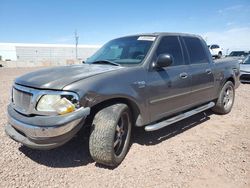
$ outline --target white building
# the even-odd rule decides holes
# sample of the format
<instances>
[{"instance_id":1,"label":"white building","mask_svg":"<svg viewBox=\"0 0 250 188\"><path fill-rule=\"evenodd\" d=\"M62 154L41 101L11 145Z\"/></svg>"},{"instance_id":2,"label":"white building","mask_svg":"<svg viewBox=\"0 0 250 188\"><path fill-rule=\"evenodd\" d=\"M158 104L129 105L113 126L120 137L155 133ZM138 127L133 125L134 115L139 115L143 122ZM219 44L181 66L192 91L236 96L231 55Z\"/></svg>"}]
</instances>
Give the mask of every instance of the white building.
<instances>
[{"instance_id":1,"label":"white building","mask_svg":"<svg viewBox=\"0 0 250 188\"><path fill-rule=\"evenodd\" d=\"M2 61L11 61L30 62L34 63L39 62L52 62L56 63L65 61L64 62L77 59L76 58L76 47L73 45L51 44L36 44L16 43L0 43L0 54ZM86 58L87 58L93 54L101 46L97 45L78 45L77 51L77 55L78 59L86 60Z\"/></svg>"}]
</instances>

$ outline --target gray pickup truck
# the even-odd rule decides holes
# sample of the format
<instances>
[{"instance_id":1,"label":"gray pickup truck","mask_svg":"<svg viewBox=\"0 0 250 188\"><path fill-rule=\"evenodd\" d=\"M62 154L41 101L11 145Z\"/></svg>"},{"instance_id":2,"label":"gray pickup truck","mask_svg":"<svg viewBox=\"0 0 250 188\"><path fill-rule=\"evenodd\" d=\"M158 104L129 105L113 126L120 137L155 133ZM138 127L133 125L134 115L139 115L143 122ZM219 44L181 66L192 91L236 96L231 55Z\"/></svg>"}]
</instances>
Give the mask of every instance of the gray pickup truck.
<instances>
[{"instance_id":1,"label":"gray pickup truck","mask_svg":"<svg viewBox=\"0 0 250 188\"><path fill-rule=\"evenodd\" d=\"M239 85L239 65L236 60L225 59L214 63L206 44L202 38L195 35L175 33L154 33L129 36L115 39L107 43L83 64L45 69L27 74L16 79L13 86L11 102L8 106L8 123L5 130L10 137L28 147L36 149L50 149L60 146L70 140L83 127L91 126L91 130L89 138L89 148L92 158L98 163L113 166L119 165L127 154L130 144L131 131L133 126L144 127L146 131L154 131L186 118L210 108L215 112L221 114L229 114L234 102L235 90Z\"/></svg>"}]
</instances>

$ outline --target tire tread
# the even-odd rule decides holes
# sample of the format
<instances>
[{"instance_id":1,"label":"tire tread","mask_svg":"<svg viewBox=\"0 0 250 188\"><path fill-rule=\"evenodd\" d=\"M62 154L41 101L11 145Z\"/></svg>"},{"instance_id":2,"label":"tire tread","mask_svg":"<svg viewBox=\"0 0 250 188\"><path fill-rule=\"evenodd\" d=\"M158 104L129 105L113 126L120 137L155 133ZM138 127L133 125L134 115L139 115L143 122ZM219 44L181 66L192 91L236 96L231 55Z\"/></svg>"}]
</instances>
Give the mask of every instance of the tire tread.
<instances>
[{"instance_id":1,"label":"tire tread","mask_svg":"<svg viewBox=\"0 0 250 188\"><path fill-rule=\"evenodd\" d=\"M101 110L96 114L93 122L92 129L90 137L89 144L90 153L93 159L98 163L99 163L110 166L114 166L118 165L120 161L115 160L113 148L113 142L116 125L121 113L129 107L125 104L116 104L105 108Z\"/></svg>"}]
</instances>

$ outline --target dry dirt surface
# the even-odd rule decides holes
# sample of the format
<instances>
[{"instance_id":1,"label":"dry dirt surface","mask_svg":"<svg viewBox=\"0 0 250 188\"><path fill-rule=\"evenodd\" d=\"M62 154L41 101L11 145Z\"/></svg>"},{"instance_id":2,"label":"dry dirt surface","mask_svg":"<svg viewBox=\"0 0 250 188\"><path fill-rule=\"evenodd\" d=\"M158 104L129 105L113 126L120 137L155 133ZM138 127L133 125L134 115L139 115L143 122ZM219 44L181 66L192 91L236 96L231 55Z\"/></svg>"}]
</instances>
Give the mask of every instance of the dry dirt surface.
<instances>
[{"instance_id":1,"label":"dry dirt surface","mask_svg":"<svg viewBox=\"0 0 250 188\"><path fill-rule=\"evenodd\" d=\"M222 187L229 188L250 187L250 85L242 84L237 90L235 103L231 113L223 116L213 114L210 110L155 132L146 132L142 129L135 129L134 134L133 143L130 150L122 164L116 168L112 169L98 165L90 158L88 147L88 136L84 135L76 137L62 147L49 151L37 151L29 149L17 143L10 139L5 135L4 128L7 122L6 107L9 101L9 95L12 83L15 77L34 70L26 68L18 69L14 69L0 68L0 179L0 187L165 187Z\"/></svg>"}]
</instances>

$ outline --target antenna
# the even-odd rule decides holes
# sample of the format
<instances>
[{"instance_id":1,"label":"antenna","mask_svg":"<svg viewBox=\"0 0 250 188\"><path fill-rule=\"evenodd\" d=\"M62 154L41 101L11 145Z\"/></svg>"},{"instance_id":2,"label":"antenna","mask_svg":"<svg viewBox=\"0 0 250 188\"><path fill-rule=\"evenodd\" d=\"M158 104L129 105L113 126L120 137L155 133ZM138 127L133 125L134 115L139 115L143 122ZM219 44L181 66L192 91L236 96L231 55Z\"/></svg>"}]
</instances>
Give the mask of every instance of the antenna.
<instances>
[{"instance_id":1,"label":"antenna","mask_svg":"<svg viewBox=\"0 0 250 188\"><path fill-rule=\"evenodd\" d=\"M77 30L75 30L75 51L76 61L78 58L78 41L79 37L77 33Z\"/></svg>"}]
</instances>

